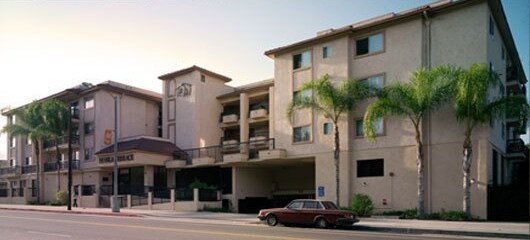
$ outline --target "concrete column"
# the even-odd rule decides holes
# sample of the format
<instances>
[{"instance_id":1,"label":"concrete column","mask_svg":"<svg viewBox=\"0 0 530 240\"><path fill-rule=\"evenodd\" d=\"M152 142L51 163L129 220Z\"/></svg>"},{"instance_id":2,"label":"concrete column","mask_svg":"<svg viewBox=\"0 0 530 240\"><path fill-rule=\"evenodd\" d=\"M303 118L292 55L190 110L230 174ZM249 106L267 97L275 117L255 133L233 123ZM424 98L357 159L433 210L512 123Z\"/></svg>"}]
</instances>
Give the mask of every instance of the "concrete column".
<instances>
[{"instance_id":1,"label":"concrete column","mask_svg":"<svg viewBox=\"0 0 530 240\"><path fill-rule=\"evenodd\" d=\"M73 190L72 188L72 198L75 193L76 191L77 190L77 203L79 207L80 207L84 206L82 204L82 187L83 186L79 185L78 185L76 190L76 187L74 186L72 186ZM72 201L72 207L73 205L73 199Z\"/></svg>"},{"instance_id":2,"label":"concrete column","mask_svg":"<svg viewBox=\"0 0 530 240\"><path fill-rule=\"evenodd\" d=\"M166 169L167 171L167 186L170 188L172 188L176 186L176 180L175 169Z\"/></svg>"},{"instance_id":3,"label":"concrete column","mask_svg":"<svg viewBox=\"0 0 530 240\"><path fill-rule=\"evenodd\" d=\"M269 137L270 139L274 138L275 126L275 107L274 103L275 91L274 93L275 88L272 86L270 87L269 88ZM272 149L272 143L269 143L269 149Z\"/></svg>"},{"instance_id":4,"label":"concrete column","mask_svg":"<svg viewBox=\"0 0 530 240\"><path fill-rule=\"evenodd\" d=\"M154 186L154 167L149 165L145 165L147 166L144 166L144 186Z\"/></svg>"},{"instance_id":5,"label":"concrete column","mask_svg":"<svg viewBox=\"0 0 530 240\"><path fill-rule=\"evenodd\" d=\"M172 210L175 210L175 189L170 189L170 200L172 208Z\"/></svg>"},{"instance_id":6,"label":"concrete column","mask_svg":"<svg viewBox=\"0 0 530 240\"><path fill-rule=\"evenodd\" d=\"M152 210L152 205L153 195L151 191L149 192L148 193L148 197L147 202L148 200L148 210Z\"/></svg>"},{"instance_id":7,"label":"concrete column","mask_svg":"<svg viewBox=\"0 0 530 240\"><path fill-rule=\"evenodd\" d=\"M127 208L131 209L132 207L132 196L133 195L129 194L127 196Z\"/></svg>"},{"instance_id":8,"label":"concrete column","mask_svg":"<svg viewBox=\"0 0 530 240\"><path fill-rule=\"evenodd\" d=\"M193 190L193 197L194 195L193 200L194 202L195 210L199 210L199 189L195 188Z\"/></svg>"},{"instance_id":9,"label":"concrete column","mask_svg":"<svg viewBox=\"0 0 530 240\"><path fill-rule=\"evenodd\" d=\"M249 140L249 121L248 117L249 113L249 98L247 93L241 93L240 96L240 141L241 143L250 141ZM248 154L248 144L244 144L246 145L241 145L241 153Z\"/></svg>"}]
</instances>

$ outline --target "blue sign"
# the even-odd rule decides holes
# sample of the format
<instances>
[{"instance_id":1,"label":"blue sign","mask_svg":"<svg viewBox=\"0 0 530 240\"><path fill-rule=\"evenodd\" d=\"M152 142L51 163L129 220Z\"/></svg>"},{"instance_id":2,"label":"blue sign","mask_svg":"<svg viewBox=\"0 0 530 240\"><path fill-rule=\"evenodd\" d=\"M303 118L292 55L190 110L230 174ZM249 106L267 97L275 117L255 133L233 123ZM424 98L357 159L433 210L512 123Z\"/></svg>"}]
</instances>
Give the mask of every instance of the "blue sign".
<instances>
[{"instance_id":1,"label":"blue sign","mask_svg":"<svg viewBox=\"0 0 530 240\"><path fill-rule=\"evenodd\" d=\"M324 186L318 186L318 197L324 197L325 195L325 190Z\"/></svg>"}]
</instances>

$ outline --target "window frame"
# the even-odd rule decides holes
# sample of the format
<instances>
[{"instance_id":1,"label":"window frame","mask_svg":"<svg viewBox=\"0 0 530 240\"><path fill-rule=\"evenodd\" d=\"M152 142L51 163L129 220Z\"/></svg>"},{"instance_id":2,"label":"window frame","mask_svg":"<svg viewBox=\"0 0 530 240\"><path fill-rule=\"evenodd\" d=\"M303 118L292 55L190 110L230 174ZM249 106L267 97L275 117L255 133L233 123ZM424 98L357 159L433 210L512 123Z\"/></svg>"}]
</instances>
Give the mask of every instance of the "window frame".
<instances>
[{"instance_id":1,"label":"window frame","mask_svg":"<svg viewBox=\"0 0 530 240\"><path fill-rule=\"evenodd\" d=\"M324 59L328 59L332 57L333 55L333 53L331 45L327 45L322 47L322 58Z\"/></svg>"},{"instance_id":2,"label":"window frame","mask_svg":"<svg viewBox=\"0 0 530 240\"><path fill-rule=\"evenodd\" d=\"M354 120L355 128L355 137L358 138L364 138L364 131L363 129L360 136L358 133L358 126L357 126L359 121L362 121L362 124L364 124L364 119L362 118L358 118ZM376 137L385 136L386 134L386 122L384 118L380 118L381 122L382 120L381 128L382 128L380 132L376 132Z\"/></svg>"},{"instance_id":3,"label":"window frame","mask_svg":"<svg viewBox=\"0 0 530 240\"><path fill-rule=\"evenodd\" d=\"M381 80L382 78L381 85L380 87L375 86L378 88L376 89L383 89L386 84L386 74L384 73L380 73L378 74L372 75L361 78L359 78L358 82L367 81L365 82L370 83L370 79L379 78L380 76Z\"/></svg>"},{"instance_id":4,"label":"window frame","mask_svg":"<svg viewBox=\"0 0 530 240\"><path fill-rule=\"evenodd\" d=\"M292 69L293 71L297 71L303 69L310 68L312 65L312 54L311 50L306 50L292 55ZM309 61L308 65L304 65L304 54L308 54L309 55L308 59ZM300 63L298 65L297 62L299 61L296 61L296 56L300 56L299 59Z\"/></svg>"},{"instance_id":5,"label":"window frame","mask_svg":"<svg viewBox=\"0 0 530 240\"><path fill-rule=\"evenodd\" d=\"M386 36L385 32L381 31L382 32L376 32L368 34L358 37L354 39L354 45L355 43L354 50L355 48L354 54L355 58L360 58L368 56L376 55L377 54L384 53L386 50ZM370 37L373 37L378 35L381 35L382 40L381 41L381 49L376 51L370 52ZM367 44L367 52L362 54L358 54L358 41L363 40L367 38L368 43Z\"/></svg>"},{"instance_id":6,"label":"window frame","mask_svg":"<svg viewBox=\"0 0 530 240\"><path fill-rule=\"evenodd\" d=\"M95 126L94 122L85 122L83 125L83 132L85 136L88 135L93 135L95 131ZM92 131L87 131L87 126L92 126L90 130Z\"/></svg>"},{"instance_id":7,"label":"window frame","mask_svg":"<svg viewBox=\"0 0 530 240\"><path fill-rule=\"evenodd\" d=\"M331 135L333 132L333 123L329 122L325 122L324 124L323 122L323 135Z\"/></svg>"},{"instance_id":8,"label":"window frame","mask_svg":"<svg viewBox=\"0 0 530 240\"><path fill-rule=\"evenodd\" d=\"M88 96L83 98L83 106L85 110L88 109L93 109L95 106L95 100L94 96ZM87 103L91 103L91 104L87 106Z\"/></svg>"},{"instance_id":9,"label":"window frame","mask_svg":"<svg viewBox=\"0 0 530 240\"><path fill-rule=\"evenodd\" d=\"M84 151L84 161L93 161L95 160L94 156L94 152L93 148L85 148Z\"/></svg>"},{"instance_id":10,"label":"window frame","mask_svg":"<svg viewBox=\"0 0 530 240\"><path fill-rule=\"evenodd\" d=\"M311 124L306 124L308 125L302 125L294 127L293 126L292 139L293 144L295 144L308 143L312 141L312 133ZM297 141L295 137L295 130L299 128L301 132L299 133L303 135L302 129L307 128L309 133L309 137L306 141L301 135L300 140Z\"/></svg>"}]
</instances>

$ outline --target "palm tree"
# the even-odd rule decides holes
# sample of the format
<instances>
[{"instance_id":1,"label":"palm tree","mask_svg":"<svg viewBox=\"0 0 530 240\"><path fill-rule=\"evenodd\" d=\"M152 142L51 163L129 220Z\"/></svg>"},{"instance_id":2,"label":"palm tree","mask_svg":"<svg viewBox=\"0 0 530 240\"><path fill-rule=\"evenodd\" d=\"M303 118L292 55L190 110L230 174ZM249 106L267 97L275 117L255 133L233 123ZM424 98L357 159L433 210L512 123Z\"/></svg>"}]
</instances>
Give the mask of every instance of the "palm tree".
<instances>
[{"instance_id":1,"label":"palm tree","mask_svg":"<svg viewBox=\"0 0 530 240\"><path fill-rule=\"evenodd\" d=\"M50 99L42 102L42 114L44 119L44 123L47 128L49 133L49 137L55 139L54 144L56 151L57 180L57 192L61 191L60 190L60 177L61 165L60 167L61 155L59 149L60 138L65 135L67 131L67 127L69 119L69 109L67 105L62 101L55 99Z\"/></svg>"},{"instance_id":2,"label":"palm tree","mask_svg":"<svg viewBox=\"0 0 530 240\"><path fill-rule=\"evenodd\" d=\"M11 122L6 125L2 128L2 133L7 133L11 136L18 136L25 137L31 139L34 151L36 158L37 173L36 182L38 191L37 194L37 202L40 202L40 189L39 185L40 177L40 142L50 136L48 129L45 125L44 118L42 114L42 102L35 101L23 108L17 110L13 113L17 118L17 123Z\"/></svg>"},{"instance_id":3,"label":"palm tree","mask_svg":"<svg viewBox=\"0 0 530 240\"><path fill-rule=\"evenodd\" d=\"M335 172L336 188L336 203L339 207L340 201L339 195L340 191L339 167L340 153L340 147L338 123L340 119L343 115L354 111L360 102L370 97L373 91L371 87L356 80L347 80L336 86L331 82L328 75L327 75L315 81L311 81L304 84L300 87L300 92L311 91L311 96L304 96L300 93L289 105L287 113L289 119L293 120L292 116L295 110L300 109L310 109L322 115L333 123L334 143L333 151Z\"/></svg>"},{"instance_id":4,"label":"palm tree","mask_svg":"<svg viewBox=\"0 0 530 240\"><path fill-rule=\"evenodd\" d=\"M31 139L36 157L37 167L37 177L36 181L38 187L40 180L40 142L50 138L55 138L55 143L58 177L58 191L60 191L60 181L59 177L60 171L60 154L58 146L59 142L59 137L63 136L66 131L66 129L68 118L68 106L63 102L56 99L50 99L43 101L35 101L13 113L18 117L19 121L18 123L9 123L3 127L2 132L6 132L13 136L21 136ZM40 203L40 187L37 199Z\"/></svg>"},{"instance_id":5,"label":"palm tree","mask_svg":"<svg viewBox=\"0 0 530 240\"><path fill-rule=\"evenodd\" d=\"M397 82L384 88L381 93L378 100L369 105L365 113L363 128L365 136L372 140L376 137L374 124L378 119L390 116L399 116L409 119L414 127L415 131L416 149L417 175L417 190L418 200L417 204L418 214L420 218L424 216L425 211L424 206L424 164L422 139L420 130L422 121L425 115L431 111L435 110L450 100L453 92L453 85L455 77L459 71L457 68L450 66L440 66L430 70L421 68L413 72L410 78L410 82Z\"/></svg>"},{"instance_id":6,"label":"palm tree","mask_svg":"<svg viewBox=\"0 0 530 240\"><path fill-rule=\"evenodd\" d=\"M525 119L529 111L529 106L525 97L519 96L501 96L497 98L488 98L488 92L491 87L500 86L500 80L495 72L488 70L484 64L475 64L464 70L458 79L456 84L455 111L456 118L464 127L464 135L462 167L463 175L463 211L469 216L471 216L470 210L471 206L470 199L470 173L472 161L472 150L471 135L474 128L479 125L492 120L499 120L508 117L521 117L518 119Z\"/></svg>"}]
</instances>

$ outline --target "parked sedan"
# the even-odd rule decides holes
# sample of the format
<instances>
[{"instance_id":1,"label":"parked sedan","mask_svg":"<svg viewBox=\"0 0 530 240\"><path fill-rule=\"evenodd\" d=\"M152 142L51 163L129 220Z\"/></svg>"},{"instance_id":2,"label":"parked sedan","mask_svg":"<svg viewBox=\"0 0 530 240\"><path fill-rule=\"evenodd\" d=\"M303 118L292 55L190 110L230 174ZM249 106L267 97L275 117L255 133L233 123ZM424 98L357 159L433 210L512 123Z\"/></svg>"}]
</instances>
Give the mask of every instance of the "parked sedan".
<instances>
[{"instance_id":1,"label":"parked sedan","mask_svg":"<svg viewBox=\"0 0 530 240\"><path fill-rule=\"evenodd\" d=\"M359 221L356 213L349 211L339 210L337 206L331 201L327 201L308 199L298 199L291 202L284 208L261 209L257 217L261 220L264 220L270 226L274 226L279 223L286 224L293 224L314 225L320 228L326 228L332 226L350 226Z\"/></svg>"}]
</instances>

